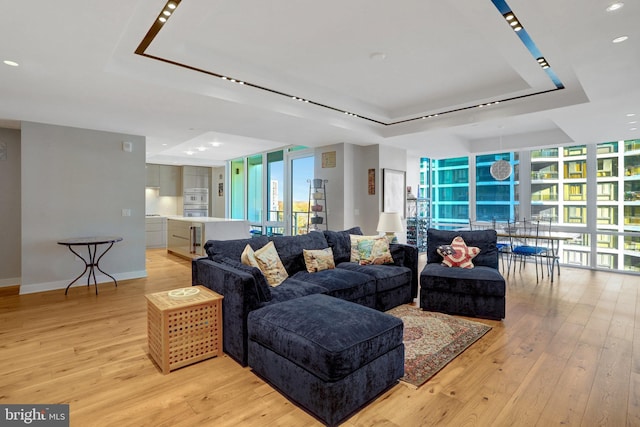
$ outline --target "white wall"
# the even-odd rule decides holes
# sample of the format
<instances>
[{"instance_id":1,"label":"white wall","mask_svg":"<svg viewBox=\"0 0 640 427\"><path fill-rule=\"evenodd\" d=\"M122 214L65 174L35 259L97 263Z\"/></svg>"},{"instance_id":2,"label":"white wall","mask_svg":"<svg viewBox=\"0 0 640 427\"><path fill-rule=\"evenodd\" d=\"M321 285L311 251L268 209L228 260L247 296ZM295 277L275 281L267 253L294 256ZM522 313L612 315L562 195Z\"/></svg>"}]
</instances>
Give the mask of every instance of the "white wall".
<instances>
[{"instance_id":1,"label":"white wall","mask_svg":"<svg viewBox=\"0 0 640 427\"><path fill-rule=\"evenodd\" d=\"M0 287L5 286L17 285L20 283L21 265L20 255L21 235L20 221L21 211L20 170L21 161L20 138L20 131L0 128L0 143L7 148L5 160L0 159Z\"/></svg>"},{"instance_id":2,"label":"white wall","mask_svg":"<svg viewBox=\"0 0 640 427\"><path fill-rule=\"evenodd\" d=\"M21 294L63 288L83 270L83 264L72 255L67 248L56 243L60 238L121 235L125 240L116 244L100 263L101 268L120 280L145 276L145 137L27 122L23 122L21 135L22 245L22 273ZM133 142L133 152L125 152L122 148L122 141ZM122 209L131 209L131 216L122 216ZM105 276L98 275L98 281L111 281ZM86 279L81 279L79 286L86 286Z\"/></svg>"},{"instance_id":3,"label":"white wall","mask_svg":"<svg viewBox=\"0 0 640 427\"><path fill-rule=\"evenodd\" d=\"M342 230L359 225L365 234L377 234L376 230L380 212L382 211L382 168L388 168L403 171L407 171L407 156L405 150L377 145L363 146L343 143L315 148L315 178L328 179L327 190L327 195L329 211L329 230ZM336 151L336 168L322 168L322 153ZM374 195L368 195L368 169L375 169L376 190Z\"/></svg>"}]
</instances>

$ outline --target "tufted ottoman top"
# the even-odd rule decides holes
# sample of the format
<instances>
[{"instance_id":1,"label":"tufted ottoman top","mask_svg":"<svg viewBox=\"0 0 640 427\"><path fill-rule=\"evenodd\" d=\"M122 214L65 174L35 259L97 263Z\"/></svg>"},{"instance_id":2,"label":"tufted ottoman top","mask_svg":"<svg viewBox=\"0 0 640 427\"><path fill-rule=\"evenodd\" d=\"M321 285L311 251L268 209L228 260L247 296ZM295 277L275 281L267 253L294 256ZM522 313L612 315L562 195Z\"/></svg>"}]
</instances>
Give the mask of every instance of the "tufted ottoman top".
<instances>
[{"instance_id":1,"label":"tufted ottoman top","mask_svg":"<svg viewBox=\"0 0 640 427\"><path fill-rule=\"evenodd\" d=\"M251 312L248 318L249 339L254 341L290 360L325 381L336 381L346 376L380 356L401 345L403 337L403 324L400 319L373 309L322 294L315 294L268 306Z\"/></svg>"}]
</instances>

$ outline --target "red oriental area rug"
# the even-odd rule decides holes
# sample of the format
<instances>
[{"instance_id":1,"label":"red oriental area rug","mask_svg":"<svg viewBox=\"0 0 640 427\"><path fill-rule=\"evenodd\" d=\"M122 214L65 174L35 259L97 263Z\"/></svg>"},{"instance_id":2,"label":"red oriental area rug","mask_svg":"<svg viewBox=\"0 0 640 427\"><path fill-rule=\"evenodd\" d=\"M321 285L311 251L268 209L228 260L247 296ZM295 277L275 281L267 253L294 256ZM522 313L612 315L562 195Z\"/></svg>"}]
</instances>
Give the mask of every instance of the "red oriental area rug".
<instances>
[{"instance_id":1,"label":"red oriental area rug","mask_svg":"<svg viewBox=\"0 0 640 427\"><path fill-rule=\"evenodd\" d=\"M402 319L404 323L405 369L405 374L401 381L418 388L456 357L490 330L492 328L484 324L450 316L442 313L423 311L417 307L406 305L401 305L386 312Z\"/></svg>"}]
</instances>

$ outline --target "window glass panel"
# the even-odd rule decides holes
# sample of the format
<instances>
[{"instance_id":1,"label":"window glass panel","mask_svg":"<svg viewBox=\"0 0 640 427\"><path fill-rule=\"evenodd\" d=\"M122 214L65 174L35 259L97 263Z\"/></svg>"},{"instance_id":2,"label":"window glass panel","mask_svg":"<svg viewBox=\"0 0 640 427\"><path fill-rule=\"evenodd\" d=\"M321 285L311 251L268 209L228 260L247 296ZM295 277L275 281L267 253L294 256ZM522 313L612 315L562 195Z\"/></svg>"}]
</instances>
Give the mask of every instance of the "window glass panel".
<instances>
[{"instance_id":1,"label":"window glass panel","mask_svg":"<svg viewBox=\"0 0 640 427\"><path fill-rule=\"evenodd\" d=\"M268 212L267 221L271 221L284 222L284 170L283 151L272 152L267 154L267 178L269 187L267 204L268 208ZM279 234L283 232L283 230L279 230Z\"/></svg>"},{"instance_id":2,"label":"window glass panel","mask_svg":"<svg viewBox=\"0 0 640 427\"><path fill-rule=\"evenodd\" d=\"M573 183L569 184L564 184L564 201L586 201L587 194L586 193L586 183Z\"/></svg>"},{"instance_id":3,"label":"window glass panel","mask_svg":"<svg viewBox=\"0 0 640 427\"><path fill-rule=\"evenodd\" d=\"M564 164L564 178L569 179L579 179L586 178L586 160L580 160L576 161L566 161Z\"/></svg>"},{"instance_id":4,"label":"window glass panel","mask_svg":"<svg viewBox=\"0 0 640 427\"><path fill-rule=\"evenodd\" d=\"M309 213L309 185L308 181L314 178L314 156L298 158L291 160L291 202L292 206L291 211L292 218L291 225L291 235L307 234Z\"/></svg>"},{"instance_id":5,"label":"window glass panel","mask_svg":"<svg viewBox=\"0 0 640 427\"><path fill-rule=\"evenodd\" d=\"M244 163L243 159L231 160L231 189L230 200L231 198L230 207L230 214L232 219L244 219Z\"/></svg>"},{"instance_id":6,"label":"window glass panel","mask_svg":"<svg viewBox=\"0 0 640 427\"><path fill-rule=\"evenodd\" d=\"M262 160L263 156L260 154L247 158L247 219L252 222L257 223L262 223L262 204L263 196L262 177L263 169Z\"/></svg>"},{"instance_id":7,"label":"window glass panel","mask_svg":"<svg viewBox=\"0 0 640 427\"><path fill-rule=\"evenodd\" d=\"M585 144L580 146L564 147L563 153L564 152L564 157L582 156L586 156L587 152L587 148Z\"/></svg>"}]
</instances>

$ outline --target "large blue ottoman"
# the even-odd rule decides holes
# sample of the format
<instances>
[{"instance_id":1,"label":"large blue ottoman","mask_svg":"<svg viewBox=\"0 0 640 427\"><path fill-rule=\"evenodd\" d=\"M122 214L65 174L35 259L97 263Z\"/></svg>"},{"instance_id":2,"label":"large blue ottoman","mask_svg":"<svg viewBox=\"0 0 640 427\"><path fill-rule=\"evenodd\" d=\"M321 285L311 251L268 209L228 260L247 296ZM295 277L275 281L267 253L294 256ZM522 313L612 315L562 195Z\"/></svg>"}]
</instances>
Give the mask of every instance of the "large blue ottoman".
<instances>
[{"instance_id":1,"label":"large blue ottoman","mask_svg":"<svg viewBox=\"0 0 640 427\"><path fill-rule=\"evenodd\" d=\"M403 324L401 320L373 309L322 294L315 294L268 306L251 312L248 317L248 365L259 375L293 401L297 403L328 425L335 425L354 413L382 392L396 383L404 374Z\"/></svg>"}]
</instances>

